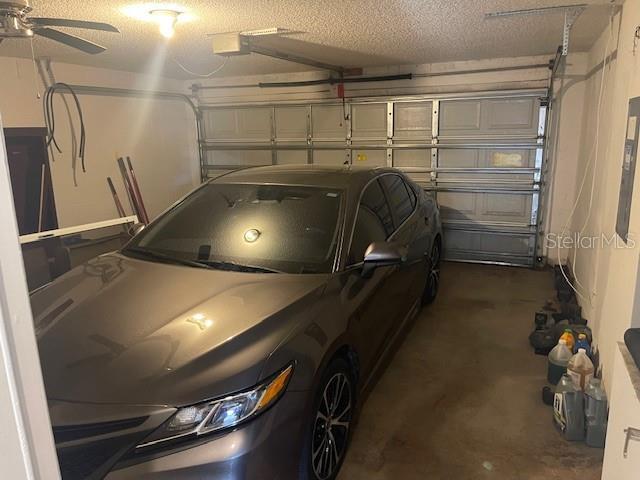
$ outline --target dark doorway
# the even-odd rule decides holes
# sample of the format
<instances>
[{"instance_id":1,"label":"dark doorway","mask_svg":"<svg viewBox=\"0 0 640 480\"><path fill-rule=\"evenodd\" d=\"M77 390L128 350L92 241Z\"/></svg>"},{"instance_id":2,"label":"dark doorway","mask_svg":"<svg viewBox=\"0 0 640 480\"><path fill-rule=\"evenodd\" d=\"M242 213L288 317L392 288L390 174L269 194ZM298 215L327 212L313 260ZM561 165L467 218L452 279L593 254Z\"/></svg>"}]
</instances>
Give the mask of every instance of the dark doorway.
<instances>
[{"instance_id":1,"label":"dark doorway","mask_svg":"<svg viewBox=\"0 0 640 480\"><path fill-rule=\"evenodd\" d=\"M55 229L58 227L55 205L46 144L46 130L42 128L8 128L4 130L14 202L20 235Z\"/></svg>"}]
</instances>

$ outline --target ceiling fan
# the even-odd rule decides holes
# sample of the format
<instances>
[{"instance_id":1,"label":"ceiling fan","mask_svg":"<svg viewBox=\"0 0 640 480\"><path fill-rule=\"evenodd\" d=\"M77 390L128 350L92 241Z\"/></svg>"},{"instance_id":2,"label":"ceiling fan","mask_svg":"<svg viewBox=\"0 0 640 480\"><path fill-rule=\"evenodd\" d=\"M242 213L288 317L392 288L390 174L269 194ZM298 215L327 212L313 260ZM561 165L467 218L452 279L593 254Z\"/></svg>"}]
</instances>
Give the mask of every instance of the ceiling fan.
<instances>
[{"instance_id":1,"label":"ceiling fan","mask_svg":"<svg viewBox=\"0 0 640 480\"><path fill-rule=\"evenodd\" d=\"M44 37L90 54L96 54L106 51L105 47L73 35L47 27L68 27L119 33L117 28L107 23L79 20L52 18L26 17L32 10L28 0L0 0L0 42L6 38L30 38L36 35Z\"/></svg>"}]
</instances>

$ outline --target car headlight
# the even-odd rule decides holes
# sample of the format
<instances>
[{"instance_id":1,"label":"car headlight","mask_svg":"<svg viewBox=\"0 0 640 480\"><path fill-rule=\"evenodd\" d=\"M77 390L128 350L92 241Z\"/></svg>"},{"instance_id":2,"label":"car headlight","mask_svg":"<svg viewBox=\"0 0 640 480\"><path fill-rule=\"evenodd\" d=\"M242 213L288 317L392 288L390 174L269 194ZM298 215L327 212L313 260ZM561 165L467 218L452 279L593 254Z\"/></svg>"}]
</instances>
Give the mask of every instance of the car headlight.
<instances>
[{"instance_id":1,"label":"car headlight","mask_svg":"<svg viewBox=\"0 0 640 480\"><path fill-rule=\"evenodd\" d=\"M259 414L276 402L284 392L289 381L293 370L292 364L265 382L250 390L220 399L180 408L174 415L135 448L143 448L163 442L188 436L197 436L205 434L235 426Z\"/></svg>"}]
</instances>

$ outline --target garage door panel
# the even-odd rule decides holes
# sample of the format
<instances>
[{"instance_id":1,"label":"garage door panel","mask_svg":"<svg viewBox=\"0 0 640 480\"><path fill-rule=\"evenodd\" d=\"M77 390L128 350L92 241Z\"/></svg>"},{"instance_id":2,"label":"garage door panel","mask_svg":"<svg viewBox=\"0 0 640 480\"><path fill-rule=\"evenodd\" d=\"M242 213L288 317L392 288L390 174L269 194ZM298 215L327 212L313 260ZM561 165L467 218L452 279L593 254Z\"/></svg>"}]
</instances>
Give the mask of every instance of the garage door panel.
<instances>
[{"instance_id":1,"label":"garage door panel","mask_svg":"<svg viewBox=\"0 0 640 480\"><path fill-rule=\"evenodd\" d=\"M313 163L319 165L343 165L346 159L346 155L344 150L315 150L313 153Z\"/></svg>"},{"instance_id":2,"label":"garage door panel","mask_svg":"<svg viewBox=\"0 0 640 480\"><path fill-rule=\"evenodd\" d=\"M480 245L478 236L470 232L455 230L448 230L444 236L445 244L445 252L462 251L478 250Z\"/></svg>"},{"instance_id":3,"label":"garage door panel","mask_svg":"<svg viewBox=\"0 0 640 480\"><path fill-rule=\"evenodd\" d=\"M437 199L441 209L441 215L443 220L452 219L457 219L461 220L468 219L475 219L477 216L476 208L477 209L476 193L441 192L437 193Z\"/></svg>"},{"instance_id":4,"label":"garage door panel","mask_svg":"<svg viewBox=\"0 0 640 480\"><path fill-rule=\"evenodd\" d=\"M529 236L516 236L486 233L487 234L476 234L479 240L480 250L484 252L496 253L500 254L508 252L513 255L519 255L526 256L530 254L531 241Z\"/></svg>"},{"instance_id":5,"label":"garage door panel","mask_svg":"<svg viewBox=\"0 0 640 480\"><path fill-rule=\"evenodd\" d=\"M387 166L386 155L386 150L361 150L357 149L353 151L352 157L354 165L371 167Z\"/></svg>"},{"instance_id":6,"label":"garage door panel","mask_svg":"<svg viewBox=\"0 0 640 480\"><path fill-rule=\"evenodd\" d=\"M276 137L278 141L295 140L302 141L306 141L307 135L307 107L275 107L275 127Z\"/></svg>"},{"instance_id":7,"label":"garage door panel","mask_svg":"<svg viewBox=\"0 0 640 480\"><path fill-rule=\"evenodd\" d=\"M228 151L224 150L208 151L208 164L213 165L238 166L239 167L264 165L268 165L272 164L271 155L271 151L253 150L248 150L244 151L240 150L232 150Z\"/></svg>"},{"instance_id":8,"label":"garage door panel","mask_svg":"<svg viewBox=\"0 0 640 480\"><path fill-rule=\"evenodd\" d=\"M432 137L432 102L401 102L394 105L394 138L398 139L407 138L420 138L430 141Z\"/></svg>"},{"instance_id":9,"label":"garage door panel","mask_svg":"<svg viewBox=\"0 0 640 480\"><path fill-rule=\"evenodd\" d=\"M271 108L244 108L239 110L238 114L239 120L239 133L241 138L254 139L259 139L269 141L271 137Z\"/></svg>"},{"instance_id":10,"label":"garage door panel","mask_svg":"<svg viewBox=\"0 0 640 480\"><path fill-rule=\"evenodd\" d=\"M203 118L205 126L205 135L207 139L235 139L239 138L239 129L237 111L236 109L216 109L214 110L206 111Z\"/></svg>"},{"instance_id":11,"label":"garage door panel","mask_svg":"<svg viewBox=\"0 0 640 480\"><path fill-rule=\"evenodd\" d=\"M468 132L473 132L481 130L481 102L478 100L468 100L466 101L445 101L440 103L440 134Z\"/></svg>"},{"instance_id":12,"label":"garage door panel","mask_svg":"<svg viewBox=\"0 0 640 480\"><path fill-rule=\"evenodd\" d=\"M400 169L404 167L412 167L431 168L431 149L418 150L404 149L399 149L394 151L393 156L393 166Z\"/></svg>"},{"instance_id":13,"label":"garage door panel","mask_svg":"<svg viewBox=\"0 0 640 480\"><path fill-rule=\"evenodd\" d=\"M530 168L534 166L535 162L535 150L517 149L501 149L497 150L491 149L486 151L486 167L505 168Z\"/></svg>"},{"instance_id":14,"label":"garage door panel","mask_svg":"<svg viewBox=\"0 0 640 480\"><path fill-rule=\"evenodd\" d=\"M479 166L480 152L479 150L465 149L459 149L440 149L439 151L438 166L446 168L474 168Z\"/></svg>"},{"instance_id":15,"label":"garage door panel","mask_svg":"<svg viewBox=\"0 0 640 480\"><path fill-rule=\"evenodd\" d=\"M465 231L448 228L445 232L445 258L449 260L503 263L515 265L532 266L535 247L534 235L508 235L497 233L474 231Z\"/></svg>"},{"instance_id":16,"label":"garage door panel","mask_svg":"<svg viewBox=\"0 0 640 480\"><path fill-rule=\"evenodd\" d=\"M531 196L519 194L482 194L482 208L479 213L480 218L484 220L496 221L515 222L524 224L530 222Z\"/></svg>"},{"instance_id":17,"label":"garage door panel","mask_svg":"<svg viewBox=\"0 0 640 480\"><path fill-rule=\"evenodd\" d=\"M536 100L532 98L526 98L522 99L496 99L486 100L486 126L488 130L511 131L528 132L535 133L537 126L537 116L535 113L535 104Z\"/></svg>"},{"instance_id":18,"label":"garage door panel","mask_svg":"<svg viewBox=\"0 0 640 480\"><path fill-rule=\"evenodd\" d=\"M387 108L386 104L356 104L352 105L352 139L365 138L386 138L387 132L387 125L386 112Z\"/></svg>"},{"instance_id":19,"label":"garage door panel","mask_svg":"<svg viewBox=\"0 0 640 480\"><path fill-rule=\"evenodd\" d=\"M312 132L314 140L320 139L329 140L346 140L346 122L344 119L344 111L342 105L314 105L312 108Z\"/></svg>"},{"instance_id":20,"label":"garage door panel","mask_svg":"<svg viewBox=\"0 0 640 480\"><path fill-rule=\"evenodd\" d=\"M305 150L281 150L277 152L276 160L276 164L305 164L308 162L307 151Z\"/></svg>"},{"instance_id":21,"label":"garage door panel","mask_svg":"<svg viewBox=\"0 0 640 480\"><path fill-rule=\"evenodd\" d=\"M539 98L501 98L499 99L467 100L443 100L440 104L440 135L445 136L473 135L482 136L529 135L535 137L537 133Z\"/></svg>"},{"instance_id":22,"label":"garage door panel","mask_svg":"<svg viewBox=\"0 0 640 480\"><path fill-rule=\"evenodd\" d=\"M431 168L431 149L420 150L398 149L393 152L393 166L405 172L410 179L416 182L423 187L427 187L431 182L431 173L427 171L414 171L420 169L426 170Z\"/></svg>"},{"instance_id":23,"label":"garage door panel","mask_svg":"<svg viewBox=\"0 0 640 480\"><path fill-rule=\"evenodd\" d=\"M522 226L529 226L532 196L523 194L504 194L473 192L449 191L438 191L437 196L438 202L441 207L441 214L444 221L454 219L472 222L516 224Z\"/></svg>"}]
</instances>

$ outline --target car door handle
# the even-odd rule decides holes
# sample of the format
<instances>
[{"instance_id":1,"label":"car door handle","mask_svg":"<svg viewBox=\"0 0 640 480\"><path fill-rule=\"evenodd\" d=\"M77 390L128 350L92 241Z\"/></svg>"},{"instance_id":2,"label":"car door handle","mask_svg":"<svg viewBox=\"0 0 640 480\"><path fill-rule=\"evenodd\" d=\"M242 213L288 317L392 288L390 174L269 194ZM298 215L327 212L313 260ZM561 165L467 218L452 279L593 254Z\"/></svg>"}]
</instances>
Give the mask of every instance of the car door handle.
<instances>
[{"instance_id":1,"label":"car door handle","mask_svg":"<svg viewBox=\"0 0 640 480\"><path fill-rule=\"evenodd\" d=\"M425 225L428 226L430 225L430 220L428 216L425 216L424 219Z\"/></svg>"}]
</instances>

